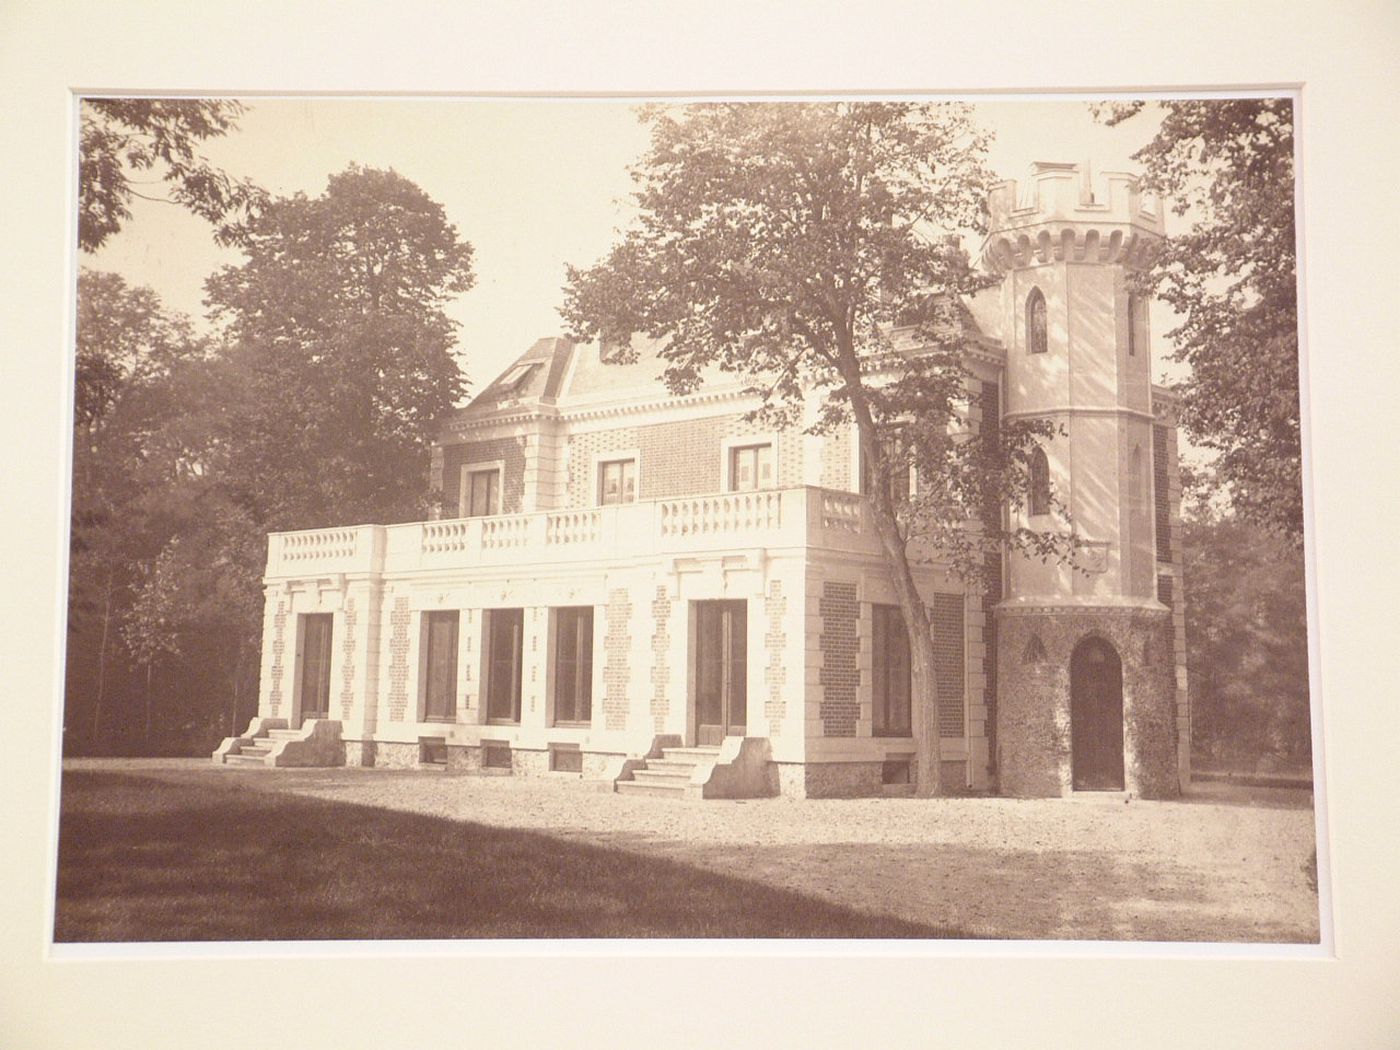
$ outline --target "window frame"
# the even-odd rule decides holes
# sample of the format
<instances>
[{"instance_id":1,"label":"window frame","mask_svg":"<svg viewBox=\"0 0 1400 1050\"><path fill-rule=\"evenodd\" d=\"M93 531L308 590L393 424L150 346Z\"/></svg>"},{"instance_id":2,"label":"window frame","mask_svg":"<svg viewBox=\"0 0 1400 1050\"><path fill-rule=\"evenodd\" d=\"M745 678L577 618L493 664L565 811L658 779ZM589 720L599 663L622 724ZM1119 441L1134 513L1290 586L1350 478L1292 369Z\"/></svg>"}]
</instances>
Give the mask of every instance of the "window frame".
<instances>
[{"instance_id":1,"label":"window frame","mask_svg":"<svg viewBox=\"0 0 1400 1050\"><path fill-rule=\"evenodd\" d=\"M1048 353L1048 304L1042 290L1034 285L1025 300L1025 334L1027 353L1032 355ZM1044 323L1038 327L1036 321L1037 308L1042 313Z\"/></svg>"},{"instance_id":2,"label":"window frame","mask_svg":"<svg viewBox=\"0 0 1400 1050\"><path fill-rule=\"evenodd\" d=\"M462 621L460 609L433 609L423 611L420 621L420 632L422 659L420 679L420 720L426 722L456 722L458 710L457 699L460 669L461 641L460 636ZM432 628L433 623L440 619L446 621L450 616L452 625L447 659L450 670L447 676L448 687L446 712L434 714L430 712L434 680L436 649L433 642L434 634Z\"/></svg>"},{"instance_id":3,"label":"window frame","mask_svg":"<svg viewBox=\"0 0 1400 1050\"><path fill-rule=\"evenodd\" d=\"M912 643L899 605L871 602L871 737L898 739L912 738ZM902 653L898 648L902 638ZM897 686L903 690L892 691ZM892 642L896 649L891 651Z\"/></svg>"},{"instance_id":4,"label":"window frame","mask_svg":"<svg viewBox=\"0 0 1400 1050\"><path fill-rule=\"evenodd\" d=\"M502 607L484 610L484 625L482 703L483 718L488 724L505 725L519 725L521 721L524 661L524 607ZM497 666L500 661L497 649L498 641L497 633L510 621L519 623L519 632L512 635L511 666L505 669L509 675L505 698L511 710L504 716L497 711L502 668ZM507 621L505 614L516 614Z\"/></svg>"},{"instance_id":5,"label":"window frame","mask_svg":"<svg viewBox=\"0 0 1400 1050\"><path fill-rule=\"evenodd\" d=\"M727 445L726 451L726 492L748 492L763 491L775 488L777 483L777 457L775 443L770 440L755 440ZM740 458L744 453L754 453L753 468L753 484L742 487L738 486ZM767 465L769 472L769 480L765 484L761 477L761 470L764 465L763 457L758 453L767 452Z\"/></svg>"},{"instance_id":6,"label":"window frame","mask_svg":"<svg viewBox=\"0 0 1400 1050\"><path fill-rule=\"evenodd\" d=\"M554 607L551 611L551 725L567 727L586 727L592 724L593 677L596 616L594 605ZM565 660L564 643L568 636L574 637L575 650L571 660ZM569 693L567 717L563 714L566 689Z\"/></svg>"},{"instance_id":7,"label":"window frame","mask_svg":"<svg viewBox=\"0 0 1400 1050\"><path fill-rule=\"evenodd\" d=\"M1037 445L1031 455L1029 466L1029 481L1027 495L1027 514L1032 518L1047 516L1050 512L1051 500L1050 466L1048 456L1043 447Z\"/></svg>"},{"instance_id":8,"label":"window frame","mask_svg":"<svg viewBox=\"0 0 1400 1050\"><path fill-rule=\"evenodd\" d=\"M459 517L466 518L499 516L504 513L503 507L504 493L504 464L501 460L492 462L464 463L461 467L459 483ZM472 479L477 475L494 474L494 510L490 509L488 500L488 513L472 513L473 493Z\"/></svg>"},{"instance_id":9,"label":"window frame","mask_svg":"<svg viewBox=\"0 0 1400 1050\"><path fill-rule=\"evenodd\" d=\"M898 504L908 500L918 493L917 474L914 464L910 463L906 467L902 480L897 471L886 479L891 503ZM874 482L869 462L867 444L860 440L857 431L857 493L867 497L873 494ZM884 444L888 447L892 446L894 455L903 456L905 451L898 446L902 445L904 424L899 422L885 438Z\"/></svg>"},{"instance_id":10,"label":"window frame","mask_svg":"<svg viewBox=\"0 0 1400 1050\"><path fill-rule=\"evenodd\" d=\"M600 458L596 461L595 472L597 481L596 496L596 506L610 506L634 504L639 501L639 476L638 461L635 455L618 455L608 454L608 458ZM626 494L627 471L624 471L620 483L620 498L611 500L607 499L607 468L616 466L625 467L630 465L632 488L630 499Z\"/></svg>"}]
</instances>

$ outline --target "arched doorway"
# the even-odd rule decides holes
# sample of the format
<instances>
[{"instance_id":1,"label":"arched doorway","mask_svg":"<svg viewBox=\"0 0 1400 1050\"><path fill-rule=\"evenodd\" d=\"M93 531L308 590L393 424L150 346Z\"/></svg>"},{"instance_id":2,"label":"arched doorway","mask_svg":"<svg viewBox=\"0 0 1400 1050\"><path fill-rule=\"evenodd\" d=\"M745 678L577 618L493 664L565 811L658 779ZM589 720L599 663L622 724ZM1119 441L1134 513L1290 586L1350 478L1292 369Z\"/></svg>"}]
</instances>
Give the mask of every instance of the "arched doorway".
<instances>
[{"instance_id":1,"label":"arched doorway","mask_svg":"<svg viewBox=\"0 0 1400 1050\"><path fill-rule=\"evenodd\" d=\"M1072 654L1070 671L1071 691L1072 781L1074 790L1122 790L1124 786L1122 667L1120 658L1112 645L1101 638L1089 638L1079 643Z\"/></svg>"}]
</instances>

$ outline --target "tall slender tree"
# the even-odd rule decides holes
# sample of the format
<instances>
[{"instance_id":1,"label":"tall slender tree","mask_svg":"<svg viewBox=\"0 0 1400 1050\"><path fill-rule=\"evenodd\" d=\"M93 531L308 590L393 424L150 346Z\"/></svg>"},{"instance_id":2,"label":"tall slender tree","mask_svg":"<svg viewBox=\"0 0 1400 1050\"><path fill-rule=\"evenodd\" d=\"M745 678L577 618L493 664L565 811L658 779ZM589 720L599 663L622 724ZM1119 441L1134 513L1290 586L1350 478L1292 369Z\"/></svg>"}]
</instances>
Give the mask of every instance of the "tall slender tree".
<instances>
[{"instance_id":1,"label":"tall slender tree","mask_svg":"<svg viewBox=\"0 0 1400 1050\"><path fill-rule=\"evenodd\" d=\"M996 517L968 527L986 506L1024 493L1024 464L1046 424L1019 423L1003 428L998 442L968 441L959 297L984 285L960 245L958 233L985 227L985 139L965 105L884 103L780 104L732 103L642 109L652 134L650 148L634 170L639 219L602 262L588 269L569 268L564 316L577 336L627 344L636 332L664 341L665 379L675 393L693 391L711 366L747 377L763 403L757 414L788 427L806 418L815 433L854 422L869 469L871 515L910 636L918 792L940 791L934 655L928 615L910 569L910 540L923 540L970 577L984 564L986 551L1005 542L1047 557L1061 553L1066 537L1023 532L1003 533ZM903 499L892 480L913 463L921 477L914 500ZM911 337L901 343L891 336L896 320L915 322Z\"/></svg>"}]
</instances>

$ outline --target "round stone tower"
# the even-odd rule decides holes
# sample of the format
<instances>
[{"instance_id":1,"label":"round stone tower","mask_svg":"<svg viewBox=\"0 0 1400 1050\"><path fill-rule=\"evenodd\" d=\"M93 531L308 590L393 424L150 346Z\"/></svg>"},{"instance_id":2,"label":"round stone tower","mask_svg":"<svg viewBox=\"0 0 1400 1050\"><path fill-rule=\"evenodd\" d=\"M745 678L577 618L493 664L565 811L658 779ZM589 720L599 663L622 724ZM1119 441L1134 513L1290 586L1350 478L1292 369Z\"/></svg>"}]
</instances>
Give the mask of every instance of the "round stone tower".
<instances>
[{"instance_id":1,"label":"round stone tower","mask_svg":"<svg viewBox=\"0 0 1400 1050\"><path fill-rule=\"evenodd\" d=\"M1013 512L1032 529L1073 531L1082 544L1073 564L1044 563L1013 555L1007 560L1004 599L997 607L997 766L1002 793L1020 796L1056 796L1078 791L1124 791L1153 798L1178 793L1173 631L1170 612L1155 596L1152 405L1146 302L1132 293L1127 278L1133 270L1149 265L1165 231L1161 207L1146 208L1134 176L1106 174L1103 196L1096 196L1092 178L1079 165L1040 163L1021 189L1011 180L992 189L990 231L981 254L985 266L1002 277L1001 305L1005 352L1003 419L1049 419L1061 429L1033 464L1030 505Z\"/></svg>"}]
</instances>

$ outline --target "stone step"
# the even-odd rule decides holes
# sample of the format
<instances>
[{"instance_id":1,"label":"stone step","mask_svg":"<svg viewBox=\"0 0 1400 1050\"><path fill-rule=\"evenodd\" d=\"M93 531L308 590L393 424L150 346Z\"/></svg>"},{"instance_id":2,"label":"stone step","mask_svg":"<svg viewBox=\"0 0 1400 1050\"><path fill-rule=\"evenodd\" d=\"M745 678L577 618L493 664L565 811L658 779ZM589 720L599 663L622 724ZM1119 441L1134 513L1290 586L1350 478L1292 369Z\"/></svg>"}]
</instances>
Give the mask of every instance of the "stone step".
<instances>
[{"instance_id":1,"label":"stone step","mask_svg":"<svg viewBox=\"0 0 1400 1050\"><path fill-rule=\"evenodd\" d=\"M634 780L632 781L619 781L615 784L618 794L643 795L684 799L684 785L668 783L651 783L643 781Z\"/></svg>"},{"instance_id":2,"label":"stone step","mask_svg":"<svg viewBox=\"0 0 1400 1050\"><path fill-rule=\"evenodd\" d=\"M302 737L302 730L280 729L272 729L268 731L267 739L294 739Z\"/></svg>"},{"instance_id":3,"label":"stone step","mask_svg":"<svg viewBox=\"0 0 1400 1050\"><path fill-rule=\"evenodd\" d=\"M693 765L702 762L717 760L720 753L720 747L702 747L662 748L663 761L685 761Z\"/></svg>"},{"instance_id":4,"label":"stone step","mask_svg":"<svg viewBox=\"0 0 1400 1050\"><path fill-rule=\"evenodd\" d=\"M689 769L679 770L666 769L662 770L652 769L650 764L645 768L640 768L633 771L633 776L637 782L653 784L668 784L683 787L690 782L691 774Z\"/></svg>"},{"instance_id":5,"label":"stone step","mask_svg":"<svg viewBox=\"0 0 1400 1050\"><path fill-rule=\"evenodd\" d=\"M270 746L256 745L242 745L237 753L244 756L252 756L263 757L270 753L272 749Z\"/></svg>"},{"instance_id":6,"label":"stone step","mask_svg":"<svg viewBox=\"0 0 1400 1050\"><path fill-rule=\"evenodd\" d=\"M232 765L257 766L265 766L263 756L250 755L243 753L231 753L224 756L225 764Z\"/></svg>"},{"instance_id":7,"label":"stone step","mask_svg":"<svg viewBox=\"0 0 1400 1050\"><path fill-rule=\"evenodd\" d=\"M663 759L648 759L644 768L650 771L669 771L688 775L698 766L702 764L702 760L690 759Z\"/></svg>"}]
</instances>

